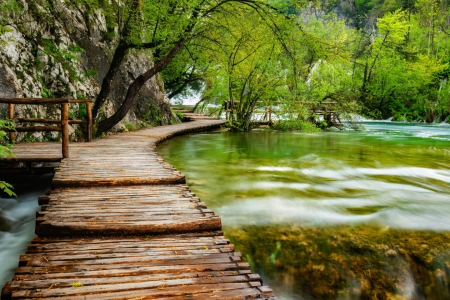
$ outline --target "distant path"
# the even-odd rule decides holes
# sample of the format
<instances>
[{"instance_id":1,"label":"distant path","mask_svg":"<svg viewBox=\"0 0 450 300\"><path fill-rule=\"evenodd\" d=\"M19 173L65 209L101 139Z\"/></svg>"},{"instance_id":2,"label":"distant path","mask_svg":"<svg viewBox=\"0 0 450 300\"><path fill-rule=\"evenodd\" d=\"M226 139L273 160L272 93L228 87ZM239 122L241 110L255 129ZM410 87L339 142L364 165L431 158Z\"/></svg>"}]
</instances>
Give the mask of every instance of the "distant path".
<instances>
[{"instance_id":1,"label":"distant path","mask_svg":"<svg viewBox=\"0 0 450 300\"><path fill-rule=\"evenodd\" d=\"M37 213L36 232L39 237L33 240L25 255L21 255L20 264L13 281L7 282L2 291L2 299L171 299L275 299L271 289L262 285L261 276L251 273L249 264L242 262L242 258L223 236L220 219L185 186L185 177L157 154L156 147L160 142L176 135L216 128L226 122L212 118L200 117L190 122L123 133L89 143L75 143L70 145L70 158L62 160L55 173L50 194L38 198L42 210ZM61 150L52 143L25 143L19 145L15 152L19 160L44 158L48 161L58 161L57 151Z\"/></svg>"}]
</instances>

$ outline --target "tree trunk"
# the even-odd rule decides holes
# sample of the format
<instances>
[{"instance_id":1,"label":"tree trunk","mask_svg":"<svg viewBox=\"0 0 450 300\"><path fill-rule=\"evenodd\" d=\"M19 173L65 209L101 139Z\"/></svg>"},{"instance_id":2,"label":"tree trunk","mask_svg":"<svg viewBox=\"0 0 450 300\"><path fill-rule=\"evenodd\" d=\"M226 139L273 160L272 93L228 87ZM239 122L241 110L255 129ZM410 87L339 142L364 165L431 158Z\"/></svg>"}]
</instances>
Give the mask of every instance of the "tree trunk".
<instances>
[{"instance_id":1,"label":"tree trunk","mask_svg":"<svg viewBox=\"0 0 450 300\"><path fill-rule=\"evenodd\" d=\"M144 84L150 79L158 73L162 71L172 60L175 56L182 48L185 42L185 38L180 38L169 53L160 61L154 65L154 67L138 77L130 86L127 92L125 99L120 107L115 114L99 123L94 127L94 131L96 135L98 135L110 129L124 118L128 112L135 98Z\"/></svg>"},{"instance_id":2,"label":"tree trunk","mask_svg":"<svg viewBox=\"0 0 450 300\"><path fill-rule=\"evenodd\" d=\"M116 76L123 60L129 47L128 45L119 45L114 54L114 56L107 74L103 80L102 87L100 92L95 102L92 112L93 117L94 121L99 117L99 113L102 109L109 95Z\"/></svg>"},{"instance_id":3,"label":"tree trunk","mask_svg":"<svg viewBox=\"0 0 450 300\"><path fill-rule=\"evenodd\" d=\"M182 85L182 86L168 95L167 97L170 99L171 99L182 92L187 86L190 82L191 81L186 80Z\"/></svg>"},{"instance_id":4,"label":"tree trunk","mask_svg":"<svg viewBox=\"0 0 450 300\"><path fill-rule=\"evenodd\" d=\"M231 121L234 121L234 103L232 87L232 81L231 72L229 75L228 85L230 101L231 108L231 112L230 116Z\"/></svg>"},{"instance_id":5,"label":"tree trunk","mask_svg":"<svg viewBox=\"0 0 450 300\"><path fill-rule=\"evenodd\" d=\"M428 56L430 55L430 51L431 39L431 25L433 17L433 6L432 4L431 9L430 21L429 26L429 32L428 47Z\"/></svg>"}]
</instances>

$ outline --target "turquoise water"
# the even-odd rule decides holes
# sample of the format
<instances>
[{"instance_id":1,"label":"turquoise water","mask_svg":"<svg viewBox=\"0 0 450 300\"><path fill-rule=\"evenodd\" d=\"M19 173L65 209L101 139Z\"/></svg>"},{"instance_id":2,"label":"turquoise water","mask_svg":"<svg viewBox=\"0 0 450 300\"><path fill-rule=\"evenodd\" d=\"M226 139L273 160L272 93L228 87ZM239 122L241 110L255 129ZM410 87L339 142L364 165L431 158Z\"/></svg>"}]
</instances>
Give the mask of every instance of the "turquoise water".
<instances>
[{"instance_id":1,"label":"turquoise water","mask_svg":"<svg viewBox=\"0 0 450 300\"><path fill-rule=\"evenodd\" d=\"M194 134L175 138L161 145L159 152L165 159L186 175L189 187L221 217L225 233L281 299L409 299L445 299L450 296L447 279L450 275L449 231L450 227L450 126L380 122L366 122L367 131L324 132L313 134L297 132L265 132L258 129L248 133L215 132Z\"/></svg>"},{"instance_id":2,"label":"turquoise water","mask_svg":"<svg viewBox=\"0 0 450 300\"><path fill-rule=\"evenodd\" d=\"M25 176L18 179L9 178L8 182L14 186L14 190L18 197L0 198L0 287L4 286L5 282L10 281L13 277L19 262L20 254L24 254L32 239L36 236L34 232L35 227L36 213L40 208L38 204L38 197L44 194L45 190L49 189L53 174L40 176Z\"/></svg>"}]
</instances>

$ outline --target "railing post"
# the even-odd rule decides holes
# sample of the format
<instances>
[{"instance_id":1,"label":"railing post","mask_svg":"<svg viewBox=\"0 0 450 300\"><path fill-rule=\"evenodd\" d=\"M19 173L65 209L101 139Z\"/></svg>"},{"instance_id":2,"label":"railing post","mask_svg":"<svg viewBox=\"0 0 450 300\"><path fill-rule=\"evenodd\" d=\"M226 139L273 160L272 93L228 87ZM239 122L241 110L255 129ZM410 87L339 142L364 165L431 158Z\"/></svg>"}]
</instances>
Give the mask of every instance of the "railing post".
<instances>
[{"instance_id":1,"label":"railing post","mask_svg":"<svg viewBox=\"0 0 450 300\"><path fill-rule=\"evenodd\" d=\"M87 126L87 141L90 142L92 141L92 122L93 124L92 117L91 104L89 101L87 104L86 102L87 118L86 116Z\"/></svg>"},{"instance_id":2,"label":"railing post","mask_svg":"<svg viewBox=\"0 0 450 300\"><path fill-rule=\"evenodd\" d=\"M61 114L62 134L62 152L63 158L69 158L69 124L68 120L69 116L69 104L68 102L66 103L62 103L61 106Z\"/></svg>"},{"instance_id":3,"label":"railing post","mask_svg":"<svg viewBox=\"0 0 450 300\"><path fill-rule=\"evenodd\" d=\"M14 117L14 104L9 104L9 118L11 121ZM9 132L9 136L10 140L11 143L15 141L15 132Z\"/></svg>"}]
</instances>

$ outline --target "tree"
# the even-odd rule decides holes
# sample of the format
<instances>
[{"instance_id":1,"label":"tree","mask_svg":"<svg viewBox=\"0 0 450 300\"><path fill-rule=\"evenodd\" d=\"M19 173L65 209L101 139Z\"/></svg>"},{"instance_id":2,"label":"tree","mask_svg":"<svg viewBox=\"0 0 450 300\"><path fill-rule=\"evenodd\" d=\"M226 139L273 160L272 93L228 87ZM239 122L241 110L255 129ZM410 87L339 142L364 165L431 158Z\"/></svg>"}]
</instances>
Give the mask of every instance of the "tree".
<instances>
[{"instance_id":1,"label":"tree","mask_svg":"<svg viewBox=\"0 0 450 300\"><path fill-rule=\"evenodd\" d=\"M260 12L271 10L279 11L267 4L262 0L195 0L185 1L163 0L127 0L122 2L107 4L103 3L103 11L112 24L118 28L117 46L114 52L109 70L103 81L101 90L95 102L93 110L93 116L97 122L94 126L94 130L97 135L108 130L125 117L129 110L135 97L146 81L165 69L184 48L186 43L195 39L207 31L212 16L232 6L245 6ZM117 111L110 117L102 119L102 109L108 97L116 75L123 60L130 49L137 49L141 51L150 50L155 60L154 66L136 78L129 87L125 98ZM77 4L93 8L101 8L99 4L92 0L77 0Z\"/></svg>"},{"instance_id":2,"label":"tree","mask_svg":"<svg viewBox=\"0 0 450 300\"><path fill-rule=\"evenodd\" d=\"M237 130L245 131L251 129L251 122L255 117L254 113L257 109L299 100L300 88L298 82L306 80L308 64L326 56L325 52L332 53L331 45L305 31L302 26L288 17L275 13L262 14L251 9L241 8L235 8L216 15L212 19L213 29L206 38L211 41L216 41L204 53L211 65L207 74L209 81L203 97L209 103L220 104L229 100L233 108L233 112L230 116L232 127ZM265 22L258 22L261 18Z\"/></svg>"}]
</instances>

